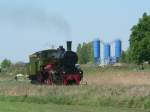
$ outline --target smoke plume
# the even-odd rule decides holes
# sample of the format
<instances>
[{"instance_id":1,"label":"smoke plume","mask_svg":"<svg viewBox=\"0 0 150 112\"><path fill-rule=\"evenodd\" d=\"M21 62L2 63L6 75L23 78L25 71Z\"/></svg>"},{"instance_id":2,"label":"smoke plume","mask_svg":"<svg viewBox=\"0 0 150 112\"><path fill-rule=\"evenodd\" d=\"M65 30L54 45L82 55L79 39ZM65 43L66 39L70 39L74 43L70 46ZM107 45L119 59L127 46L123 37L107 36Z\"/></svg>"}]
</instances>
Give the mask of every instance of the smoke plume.
<instances>
[{"instance_id":1,"label":"smoke plume","mask_svg":"<svg viewBox=\"0 0 150 112\"><path fill-rule=\"evenodd\" d=\"M28 8L17 8L19 9L13 8L0 8L0 23L2 22L6 24L7 26L9 23L9 28L11 24L11 26L21 30L21 29L23 30L28 27L31 29L36 30L37 28L42 30L49 31L49 32L54 31L61 34L61 35L65 36L67 40L71 37L71 29L69 24L66 19L59 14L46 11L43 9L36 8L32 8L26 7Z\"/></svg>"}]
</instances>

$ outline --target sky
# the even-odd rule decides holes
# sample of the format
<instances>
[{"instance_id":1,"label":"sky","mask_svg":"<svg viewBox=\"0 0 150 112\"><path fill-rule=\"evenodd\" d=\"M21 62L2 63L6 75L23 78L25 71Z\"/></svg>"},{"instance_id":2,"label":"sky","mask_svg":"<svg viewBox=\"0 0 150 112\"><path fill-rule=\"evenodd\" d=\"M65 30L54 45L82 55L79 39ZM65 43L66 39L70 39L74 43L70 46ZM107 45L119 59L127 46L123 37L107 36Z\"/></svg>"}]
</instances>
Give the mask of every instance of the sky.
<instances>
[{"instance_id":1,"label":"sky","mask_svg":"<svg viewBox=\"0 0 150 112\"><path fill-rule=\"evenodd\" d=\"M116 39L121 39L123 44L122 46L124 50L128 49L129 45L128 41L130 37L131 31L132 26L136 24L145 11L150 15L150 0L0 0L0 61L6 58L11 60L14 62L21 61L28 62L28 56L33 53L37 51L54 47L56 48L60 45L66 46L66 41L69 40L73 41L73 50L76 50L77 44L84 42L88 42L98 38L103 41L112 43Z\"/></svg>"}]
</instances>

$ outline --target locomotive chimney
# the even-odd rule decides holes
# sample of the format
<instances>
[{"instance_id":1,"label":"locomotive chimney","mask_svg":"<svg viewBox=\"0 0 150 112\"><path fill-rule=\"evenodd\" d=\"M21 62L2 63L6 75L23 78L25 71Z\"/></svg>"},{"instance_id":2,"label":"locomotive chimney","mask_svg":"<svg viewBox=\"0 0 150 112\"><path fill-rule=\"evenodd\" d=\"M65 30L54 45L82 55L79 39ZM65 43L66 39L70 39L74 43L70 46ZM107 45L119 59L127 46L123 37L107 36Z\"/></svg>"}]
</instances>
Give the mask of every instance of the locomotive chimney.
<instances>
[{"instance_id":1,"label":"locomotive chimney","mask_svg":"<svg viewBox=\"0 0 150 112\"><path fill-rule=\"evenodd\" d=\"M72 49L72 41L67 41L67 51L71 51Z\"/></svg>"}]
</instances>

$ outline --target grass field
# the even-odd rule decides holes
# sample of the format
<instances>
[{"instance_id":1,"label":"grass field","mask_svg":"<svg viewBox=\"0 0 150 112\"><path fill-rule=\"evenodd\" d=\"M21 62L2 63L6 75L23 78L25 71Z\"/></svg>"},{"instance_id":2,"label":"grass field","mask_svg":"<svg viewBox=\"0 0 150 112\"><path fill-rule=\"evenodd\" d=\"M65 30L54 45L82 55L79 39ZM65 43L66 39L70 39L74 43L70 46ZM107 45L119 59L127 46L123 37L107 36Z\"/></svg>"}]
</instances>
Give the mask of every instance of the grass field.
<instances>
[{"instance_id":1,"label":"grass field","mask_svg":"<svg viewBox=\"0 0 150 112\"><path fill-rule=\"evenodd\" d=\"M150 72L148 68L143 71L139 71L131 67L125 68L120 68L112 67L104 68L92 67L86 65L82 67L84 70L84 82L86 81L88 85L72 86L56 86L34 85L30 84L29 81L25 80L20 82L16 82L13 78L13 76L3 75L0 76L0 112L26 112L24 111L33 112L63 112L149 112L150 106Z\"/></svg>"},{"instance_id":2,"label":"grass field","mask_svg":"<svg viewBox=\"0 0 150 112\"><path fill-rule=\"evenodd\" d=\"M0 107L1 105L0 111L3 112L142 112L134 109L119 108L109 107L99 107L87 106L71 105L65 105L49 104L43 104L27 103L22 103L14 102L16 103L4 102L0 102Z\"/></svg>"}]
</instances>

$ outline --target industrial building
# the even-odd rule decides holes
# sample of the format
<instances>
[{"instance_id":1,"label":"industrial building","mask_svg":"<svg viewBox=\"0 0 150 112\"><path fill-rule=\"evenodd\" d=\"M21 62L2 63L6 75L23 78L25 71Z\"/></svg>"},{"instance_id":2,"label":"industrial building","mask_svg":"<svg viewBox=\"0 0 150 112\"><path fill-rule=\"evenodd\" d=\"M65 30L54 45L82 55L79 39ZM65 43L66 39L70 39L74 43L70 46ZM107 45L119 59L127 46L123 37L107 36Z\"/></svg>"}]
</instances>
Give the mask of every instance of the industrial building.
<instances>
[{"instance_id":1,"label":"industrial building","mask_svg":"<svg viewBox=\"0 0 150 112\"><path fill-rule=\"evenodd\" d=\"M99 39L95 39L93 42L93 46L94 60L94 64L99 65L104 65L113 64L117 62L121 56L122 52L122 41L119 39L117 39L110 43L106 43Z\"/></svg>"}]
</instances>

